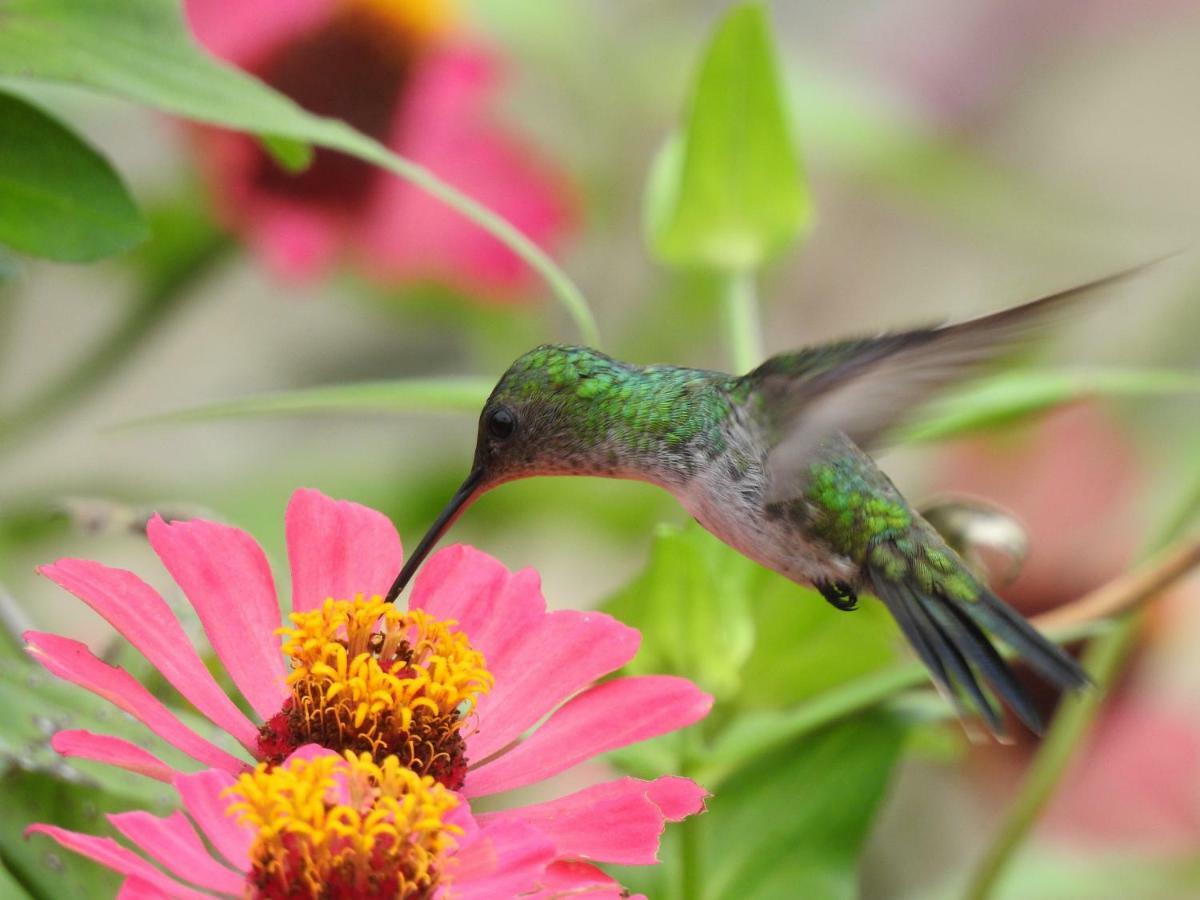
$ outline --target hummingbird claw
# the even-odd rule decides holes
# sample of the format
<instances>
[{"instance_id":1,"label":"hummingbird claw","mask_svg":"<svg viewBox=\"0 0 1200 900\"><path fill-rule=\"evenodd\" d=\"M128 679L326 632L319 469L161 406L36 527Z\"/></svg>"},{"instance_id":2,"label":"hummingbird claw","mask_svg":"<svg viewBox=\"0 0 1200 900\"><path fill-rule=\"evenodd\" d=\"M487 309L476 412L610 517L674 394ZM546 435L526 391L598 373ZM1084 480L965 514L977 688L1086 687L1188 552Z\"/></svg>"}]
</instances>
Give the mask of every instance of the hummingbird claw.
<instances>
[{"instance_id":1,"label":"hummingbird claw","mask_svg":"<svg viewBox=\"0 0 1200 900\"><path fill-rule=\"evenodd\" d=\"M838 610L848 612L857 609L857 594L854 588L846 582L836 582L832 583L823 581L814 584L817 590L821 593L825 600Z\"/></svg>"}]
</instances>

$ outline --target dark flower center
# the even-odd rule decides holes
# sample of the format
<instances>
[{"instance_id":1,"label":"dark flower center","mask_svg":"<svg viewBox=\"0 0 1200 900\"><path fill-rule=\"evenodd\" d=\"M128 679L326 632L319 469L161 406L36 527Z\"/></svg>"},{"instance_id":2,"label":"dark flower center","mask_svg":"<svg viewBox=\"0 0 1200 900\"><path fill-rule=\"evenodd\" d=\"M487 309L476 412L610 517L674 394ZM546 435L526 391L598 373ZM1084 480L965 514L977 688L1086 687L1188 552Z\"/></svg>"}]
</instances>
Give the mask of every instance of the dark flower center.
<instances>
[{"instance_id":1,"label":"dark flower center","mask_svg":"<svg viewBox=\"0 0 1200 900\"><path fill-rule=\"evenodd\" d=\"M417 37L400 30L395 22L377 12L369 3L341 3L320 27L280 47L255 70L259 77L312 113L340 119L377 140L387 142L414 63L421 51ZM264 151L252 178L259 189L349 214L361 208L383 173L376 167L338 151L316 148L311 165L303 173L289 174Z\"/></svg>"}]
</instances>

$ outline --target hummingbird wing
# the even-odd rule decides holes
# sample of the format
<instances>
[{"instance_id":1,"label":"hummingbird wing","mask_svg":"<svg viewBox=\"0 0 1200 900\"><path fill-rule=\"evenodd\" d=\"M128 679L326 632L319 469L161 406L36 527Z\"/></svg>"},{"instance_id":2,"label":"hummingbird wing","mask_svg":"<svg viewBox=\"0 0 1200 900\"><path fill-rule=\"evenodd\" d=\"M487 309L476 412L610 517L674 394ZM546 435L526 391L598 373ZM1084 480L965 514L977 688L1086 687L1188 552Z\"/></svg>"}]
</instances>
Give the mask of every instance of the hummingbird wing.
<instances>
[{"instance_id":1,"label":"hummingbird wing","mask_svg":"<svg viewBox=\"0 0 1200 900\"><path fill-rule=\"evenodd\" d=\"M831 343L773 357L742 378L762 401L770 445L767 461L767 502L789 500L802 491L815 450L826 437L842 432L860 446L871 447L918 406L944 388L976 374L984 365L1014 350L1072 304L1098 290L1125 281L1153 264L1147 263L1004 310L959 323Z\"/></svg>"}]
</instances>

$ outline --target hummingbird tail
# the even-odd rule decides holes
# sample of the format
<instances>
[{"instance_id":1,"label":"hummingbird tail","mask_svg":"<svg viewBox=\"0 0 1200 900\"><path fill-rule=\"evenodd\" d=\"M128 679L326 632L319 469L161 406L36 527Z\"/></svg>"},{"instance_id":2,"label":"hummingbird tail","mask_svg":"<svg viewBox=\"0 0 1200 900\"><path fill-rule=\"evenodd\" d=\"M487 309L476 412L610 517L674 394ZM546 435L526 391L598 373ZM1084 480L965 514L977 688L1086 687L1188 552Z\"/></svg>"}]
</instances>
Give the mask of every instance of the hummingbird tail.
<instances>
[{"instance_id":1,"label":"hummingbird tail","mask_svg":"<svg viewBox=\"0 0 1200 900\"><path fill-rule=\"evenodd\" d=\"M877 596L883 601L940 689L949 697L962 714L979 713L997 737L1005 734L1002 712L981 685L981 680L1034 733L1041 734L1045 725L1023 686L993 644L990 635L1006 644L1037 673L1061 690L1079 690L1091 684L1086 674L1071 657L1033 628L1024 618L961 568L955 575L941 580L929 577L926 562L907 561L901 574L893 563L900 556L887 553L883 565L868 561L868 574ZM951 552L938 550L938 559ZM951 556L952 562L961 567L963 563Z\"/></svg>"}]
</instances>

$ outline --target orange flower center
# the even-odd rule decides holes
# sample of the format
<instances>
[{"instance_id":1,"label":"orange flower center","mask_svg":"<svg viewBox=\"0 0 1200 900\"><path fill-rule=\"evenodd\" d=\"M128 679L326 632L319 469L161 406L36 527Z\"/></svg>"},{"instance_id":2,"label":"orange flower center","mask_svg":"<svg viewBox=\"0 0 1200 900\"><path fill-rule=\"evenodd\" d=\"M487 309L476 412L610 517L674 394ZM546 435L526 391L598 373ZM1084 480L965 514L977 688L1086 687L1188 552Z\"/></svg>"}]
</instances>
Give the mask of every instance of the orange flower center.
<instances>
[{"instance_id":1,"label":"orange flower center","mask_svg":"<svg viewBox=\"0 0 1200 900\"><path fill-rule=\"evenodd\" d=\"M288 637L283 650L291 658L290 695L282 710L262 727L259 738L260 759L277 765L298 747L310 742L340 752L366 753L378 762L392 755L404 766L456 790L462 785L467 765L461 727L474 709L478 696L492 688L493 680L481 655L451 621L440 621L420 610L402 611L378 596L365 600L361 595L353 601L328 599L320 609L291 615L295 627L281 630Z\"/></svg>"},{"instance_id":2,"label":"orange flower center","mask_svg":"<svg viewBox=\"0 0 1200 900\"><path fill-rule=\"evenodd\" d=\"M226 812L256 832L250 850L251 869L246 884L246 896L263 900L349 900L353 898L401 898L407 900L430 897L443 879L440 864L462 830L445 822L446 816L459 804L456 796L430 778L405 769L394 757L376 765L367 754L346 753L344 757L329 755L273 768L262 762L254 772L243 774L227 792L233 801Z\"/></svg>"}]
</instances>

